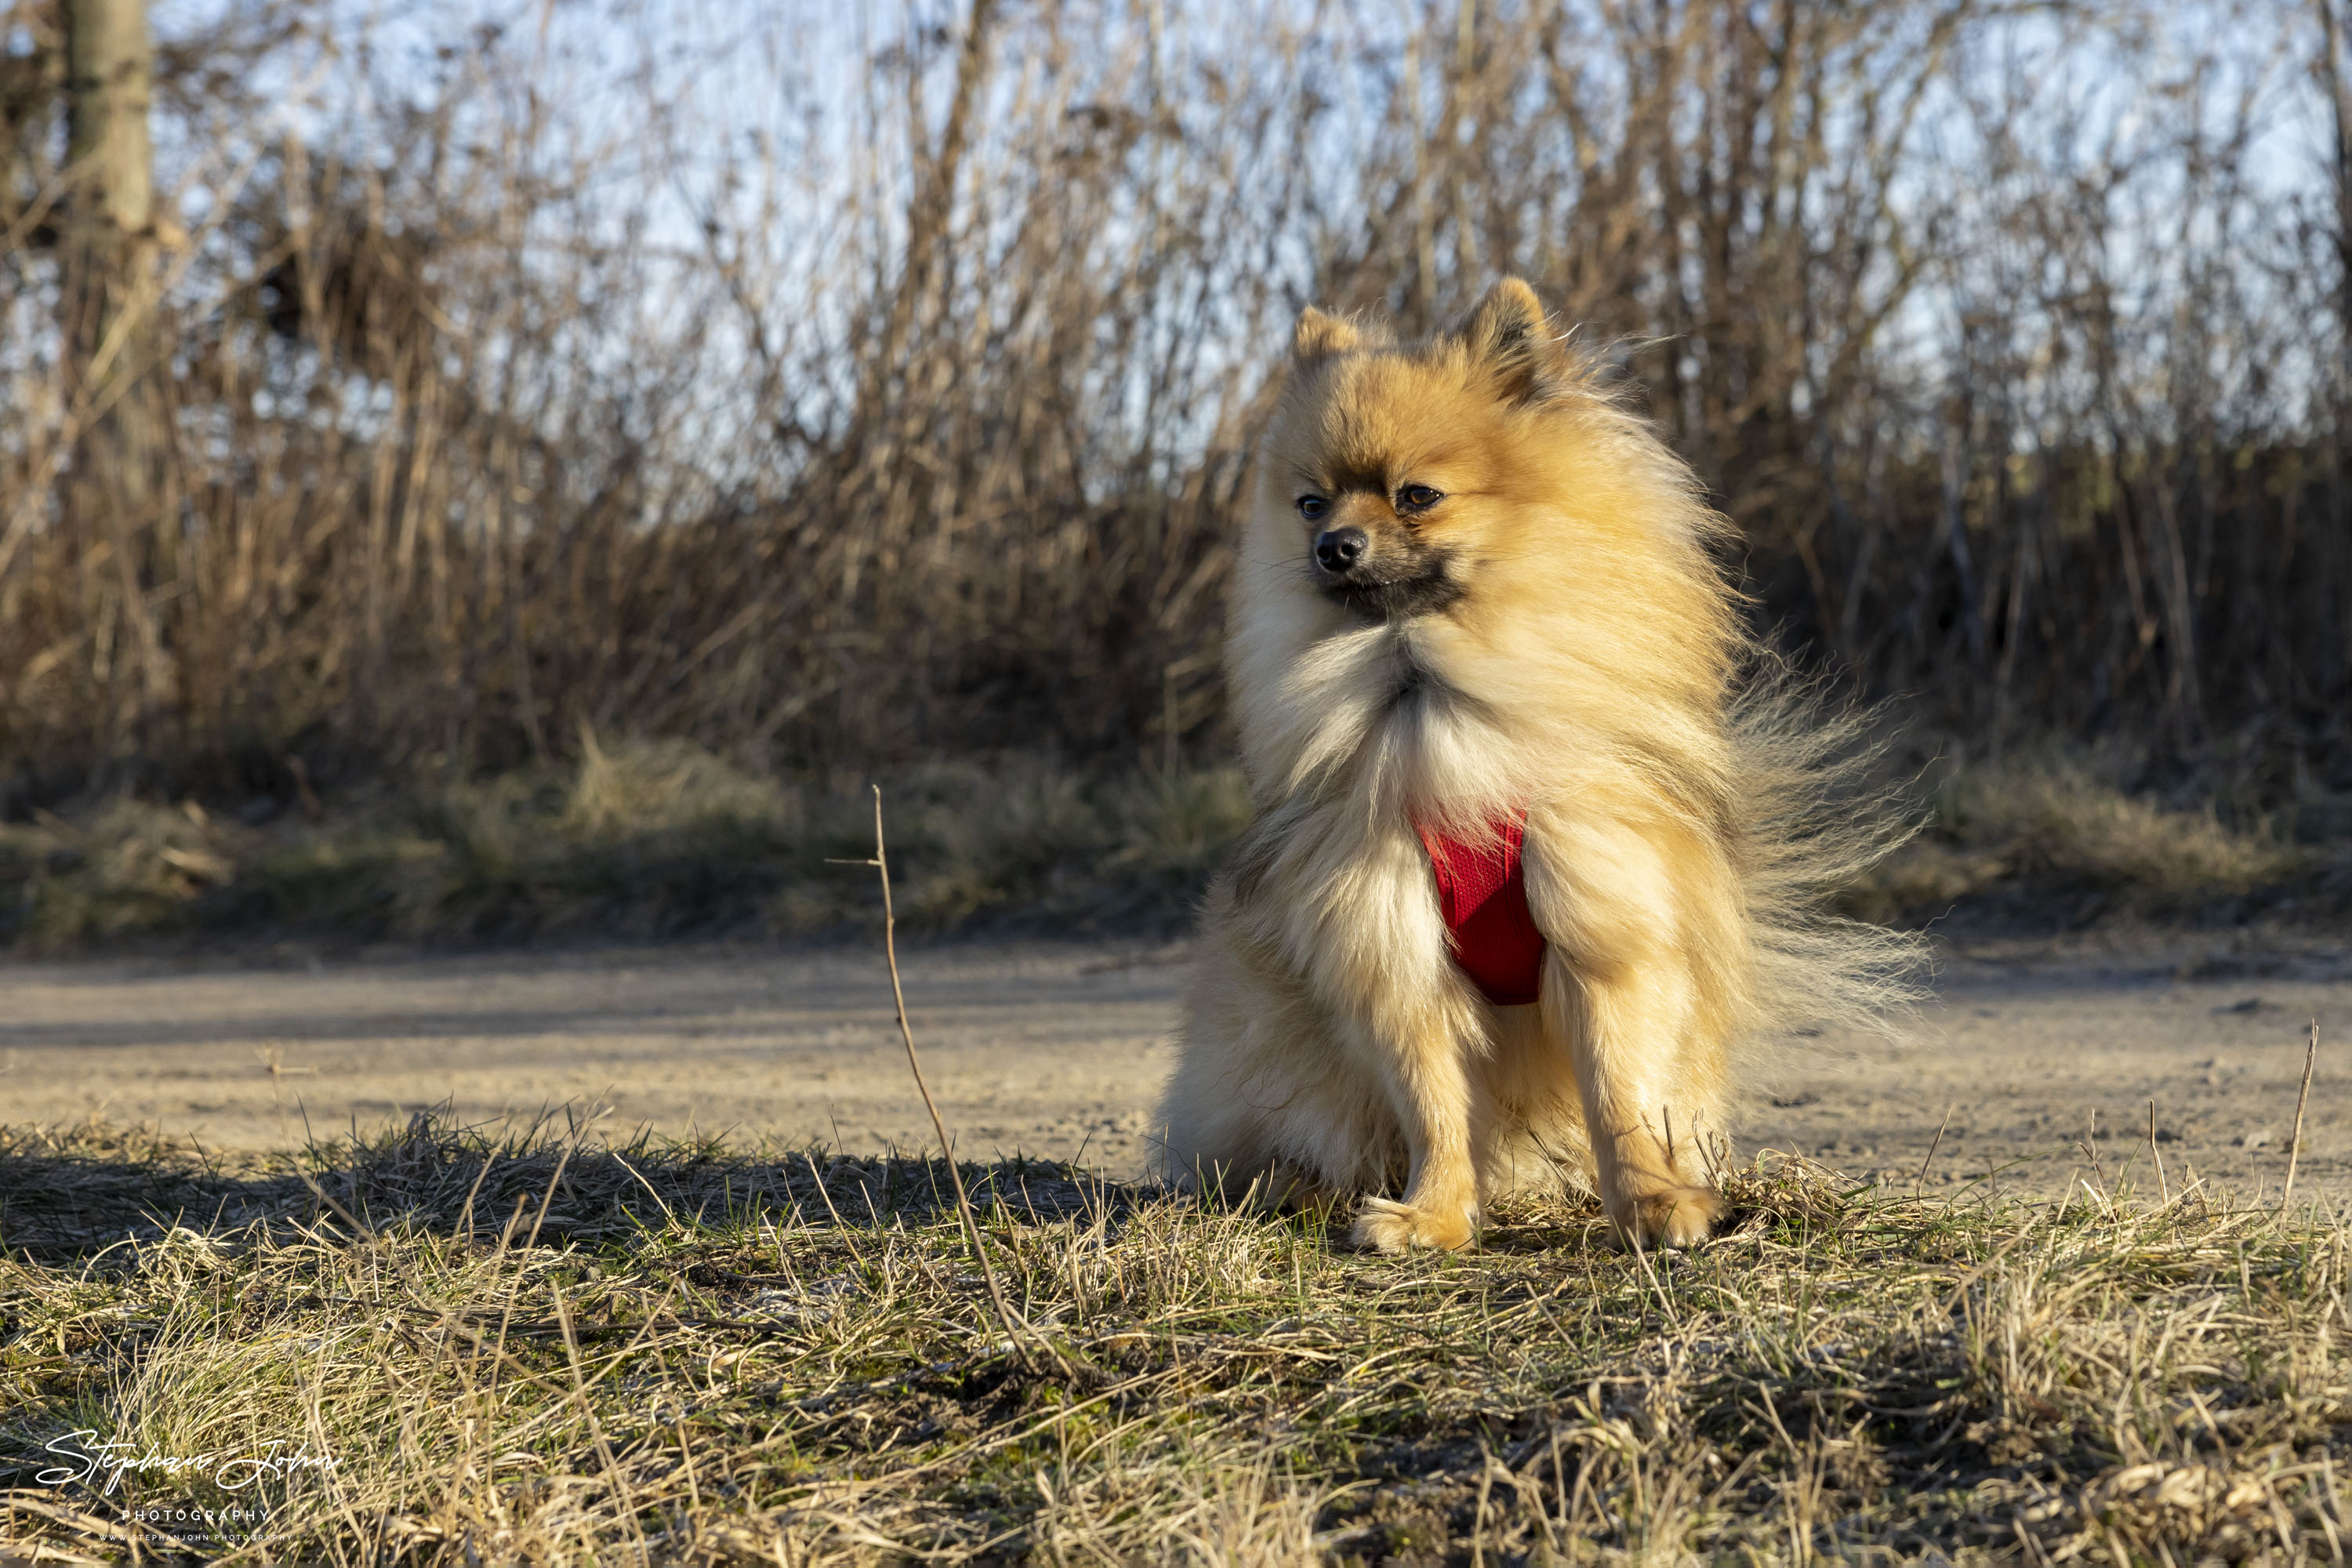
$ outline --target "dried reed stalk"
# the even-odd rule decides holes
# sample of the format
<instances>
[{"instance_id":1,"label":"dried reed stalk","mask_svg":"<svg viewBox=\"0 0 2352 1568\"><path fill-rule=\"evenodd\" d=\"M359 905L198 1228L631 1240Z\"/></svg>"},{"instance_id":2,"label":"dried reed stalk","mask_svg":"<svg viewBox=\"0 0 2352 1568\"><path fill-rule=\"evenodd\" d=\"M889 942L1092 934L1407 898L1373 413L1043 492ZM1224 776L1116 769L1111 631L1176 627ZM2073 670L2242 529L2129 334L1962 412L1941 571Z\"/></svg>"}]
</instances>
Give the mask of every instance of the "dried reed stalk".
<instances>
[{"instance_id":1,"label":"dried reed stalk","mask_svg":"<svg viewBox=\"0 0 2352 1568\"><path fill-rule=\"evenodd\" d=\"M2317 1020L2314 1016L2310 1024L2305 1062L2302 1075L2291 1138L2289 1161L2281 1198L2282 1206L2291 1200L2294 1184L2308 1096L2313 1079L2319 1037Z\"/></svg>"},{"instance_id":2,"label":"dried reed stalk","mask_svg":"<svg viewBox=\"0 0 2352 1568\"><path fill-rule=\"evenodd\" d=\"M1646 7L1423 3L1336 34L1279 7L1240 45L1212 16L988 0L938 34L915 19L813 58L794 25L750 21L708 46L751 91L694 95L685 66L580 95L562 77L611 40L548 28L450 37L446 78L368 81L364 41L276 0L158 52L158 144L199 149L205 230L163 256L137 382L171 447L145 501L74 485L68 456L89 436L42 301L78 286L58 226L77 174L58 163L50 7L0 0L34 52L0 64L0 258L16 304L0 325L0 751L43 766L196 770L289 795L287 748L416 767L497 765L561 751L588 723L822 765L1028 736L1081 757L1169 756L1223 722L1215 658L1231 526L1288 315L1306 298L1434 327L1502 270L1524 272L1659 418L1733 519L1762 620L1951 723L2017 731L2130 730L2190 750L2213 728L2352 706L2341 606L2352 601L2351 196L2339 37L2217 25L2215 9L2130 0L2068 24L2115 91L2088 105L2000 7L1692 0L1663 28ZM2339 134L2290 200L2256 132L2290 93ZM288 117L276 90L291 80L340 110ZM712 121L757 100L782 106L772 124Z\"/></svg>"}]
</instances>

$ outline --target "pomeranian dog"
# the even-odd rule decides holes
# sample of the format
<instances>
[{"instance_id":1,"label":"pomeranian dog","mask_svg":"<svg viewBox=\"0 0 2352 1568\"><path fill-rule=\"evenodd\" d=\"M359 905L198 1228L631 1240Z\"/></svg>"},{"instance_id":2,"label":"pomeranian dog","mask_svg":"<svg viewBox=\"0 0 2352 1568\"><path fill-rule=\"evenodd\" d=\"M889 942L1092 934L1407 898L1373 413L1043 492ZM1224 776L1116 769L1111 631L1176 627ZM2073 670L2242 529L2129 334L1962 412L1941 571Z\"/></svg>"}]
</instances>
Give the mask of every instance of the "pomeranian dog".
<instances>
[{"instance_id":1,"label":"pomeranian dog","mask_svg":"<svg viewBox=\"0 0 2352 1568\"><path fill-rule=\"evenodd\" d=\"M1711 547L1728 525L1706 505L1693 474L1553 329L1527 283L1497 283L1455 331L1402 345L1379 327L1307 309L1263 442L1230 612L1225 666L1255 816L1207 896L1202 952L1161 1114L1171 1176L1297 1205L1358 1203L1352 1241L1385 1252L1465 1246L1491 1199L1516 1190L1589 1184L1622 1238L1638 1246L1696 1244L1715 1224L1734 1046L1814 1018L1870 1016L1901 992L1901 940L1819 914L1821 897L1901 836L1868 811L1850 816L1834 788L1856 726L1769 678Z\"/></svg>"}]
</instances>

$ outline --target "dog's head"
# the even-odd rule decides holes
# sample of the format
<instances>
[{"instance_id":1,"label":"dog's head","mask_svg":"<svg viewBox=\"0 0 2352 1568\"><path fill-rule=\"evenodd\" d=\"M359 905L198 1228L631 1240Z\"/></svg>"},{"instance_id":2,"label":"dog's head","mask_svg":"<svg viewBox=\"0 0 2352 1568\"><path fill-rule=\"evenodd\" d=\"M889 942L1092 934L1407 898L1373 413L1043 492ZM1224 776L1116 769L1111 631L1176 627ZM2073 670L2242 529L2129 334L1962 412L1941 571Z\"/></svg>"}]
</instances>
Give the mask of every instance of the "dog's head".
<instances>
[{"instance_id":1,"label":"dog's head","mask_svg":"<svg viewBox=\"0 0 2352 1568\"><path fill-rule=\"evenodd\" d=\"M1602 387L1592 361L1568 345L1525 282L1504 279L1455 328L1418 343L1400 343L1377 326L1308 310L1297 323L1287 375L1266 427L1229 624L1228 661L1246 748L1287 768L1286 744L1308 758L1339 754L1362 725L1383 716L1429 717L1425 710L1504 714L1519 747L1535 734L1591 734L1604 721L1637 731L1664 709L1713 710L1740 632L1736 602L1710 550L1724 530L1685 463Z\"/></svg>"},{"instance_id":2,"label":"dog's head","mask_svg":"<svg viewBox=\"0 0 2352 1568\"><path fill-rule=\"evenodd\" d=\"M1394 620L1444 610L1473 591L1495 592L1496 574L1552 574L1573 567L1569 561L1531 558L1529 512L1559 500L1575 407L1594 403L1588 375L1554 334L1531 288L1513 278L1496 284L1456 330L1413 347L1398 347L1381 330L1309 308L1297 324L1290 376L1264 447L1259 505L1266 512L1287 510L1307 577L1318 591L1368 618Z\"/></svg>"},{"instance_id":3,"label":"dog's head","mask_svg":"<svg viewBox=\"0 0 2352 1568\"><path fill-rule=\"evenodd\" d=\"M1491 606L1528 592L1545 595L1594 570L1601 556L1632 543L1622 531L1659 509L1618 505L1625 489L1625 422L1546 319L1533 289L1507 277L1454 330L1416 345L1399 345L1378 328L1311 310L1297 319L1289 378L1265 436L1258 475L1258 520L1317 593L1371 621L1394 621L1457 608L1473 594Z\"/></svg>"}]
</instances>

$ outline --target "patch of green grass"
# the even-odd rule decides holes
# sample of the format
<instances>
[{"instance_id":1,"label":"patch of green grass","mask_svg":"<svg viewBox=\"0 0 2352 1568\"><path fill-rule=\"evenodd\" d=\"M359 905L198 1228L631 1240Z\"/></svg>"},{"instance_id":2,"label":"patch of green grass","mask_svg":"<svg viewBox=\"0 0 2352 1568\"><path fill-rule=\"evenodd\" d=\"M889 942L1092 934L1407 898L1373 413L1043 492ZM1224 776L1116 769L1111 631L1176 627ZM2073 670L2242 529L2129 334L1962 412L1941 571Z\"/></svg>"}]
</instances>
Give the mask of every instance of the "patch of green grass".
<instances>
[{"instance_id":1,"label":"patch of green grass","mask_svg":"<svg viewBox=\"0 0 2352 1568\"><path fill-rule=\"evenodd\" d=\"M2087 1193L2053 1206L1860 1189L1815 1166L1784 1162L1735 1173L1726 1235L1685 1256L1617 1252L1589 1206L1527 1205L1500 1214L1475 1253L1391 1260L1341 1252L1316 1222L1223 1211L1041 1163L966 1167L992 1260L1020 1321L999 1322L929 1163L709 1144L600 1143L590 1125L478 1133L421 1119L400 1133L228 1169L187 1150L110 1133L0 1133L1 1553L42 1548L110 1561L174 1550L125 1510L266 1505L267 1527L227 1542L241 1561L1213 1563L2325 1559L2343 1542L2352 1370L2342 1343L2347 1226L2329 1215L2235 1207L2210 1193ZM334 1467L289 1468L233 1495L203 1468L129 1471L114 1492L40 1481L58 1442L165 1458L305 1444Z\"/></svg>"}]
</instances>

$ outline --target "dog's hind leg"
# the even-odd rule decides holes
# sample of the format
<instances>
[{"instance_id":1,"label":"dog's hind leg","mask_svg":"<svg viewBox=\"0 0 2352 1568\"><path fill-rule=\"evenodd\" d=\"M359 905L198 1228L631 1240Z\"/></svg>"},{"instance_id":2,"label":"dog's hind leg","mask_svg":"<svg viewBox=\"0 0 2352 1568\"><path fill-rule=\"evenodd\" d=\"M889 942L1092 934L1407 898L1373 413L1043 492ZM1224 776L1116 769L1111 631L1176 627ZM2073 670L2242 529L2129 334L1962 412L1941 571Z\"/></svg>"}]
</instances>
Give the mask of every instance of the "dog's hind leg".
<instances>
[{"instance_id":1,"label":"dog's hind leg","mask_svg":"<svg viewBox=\"0 0 2352 1568\"><path fill-rule=\"evenodd\" d=\"M1347 1201L1349 1194L1321 1179L1318 1174L1282 1160L1268 1170L1261 1184L1262 1200L1271 1211L1289 1215L1308 1215L1326 1221Z\"/></svg>"},{"instance_id":2,"label":"dog's hind leg","mask_svg":"<svg viewBox=\"0 0 2352 1568\"><path fill-rule=\"evenodd\" d=\"M1539 1006L1529 1005L1496 1008L1493 1026L1494 1050L1475 1067L1489 1110L1484 1125L1473 1128L1473 1150L1479 1163L1481 1202L1489 1207L1498 1198L1512 1194L1556 1196L1566 1191L1592 1191L1591 1159L1569 1042L1545 1028Z\"/></svg>"}]
</instances>

